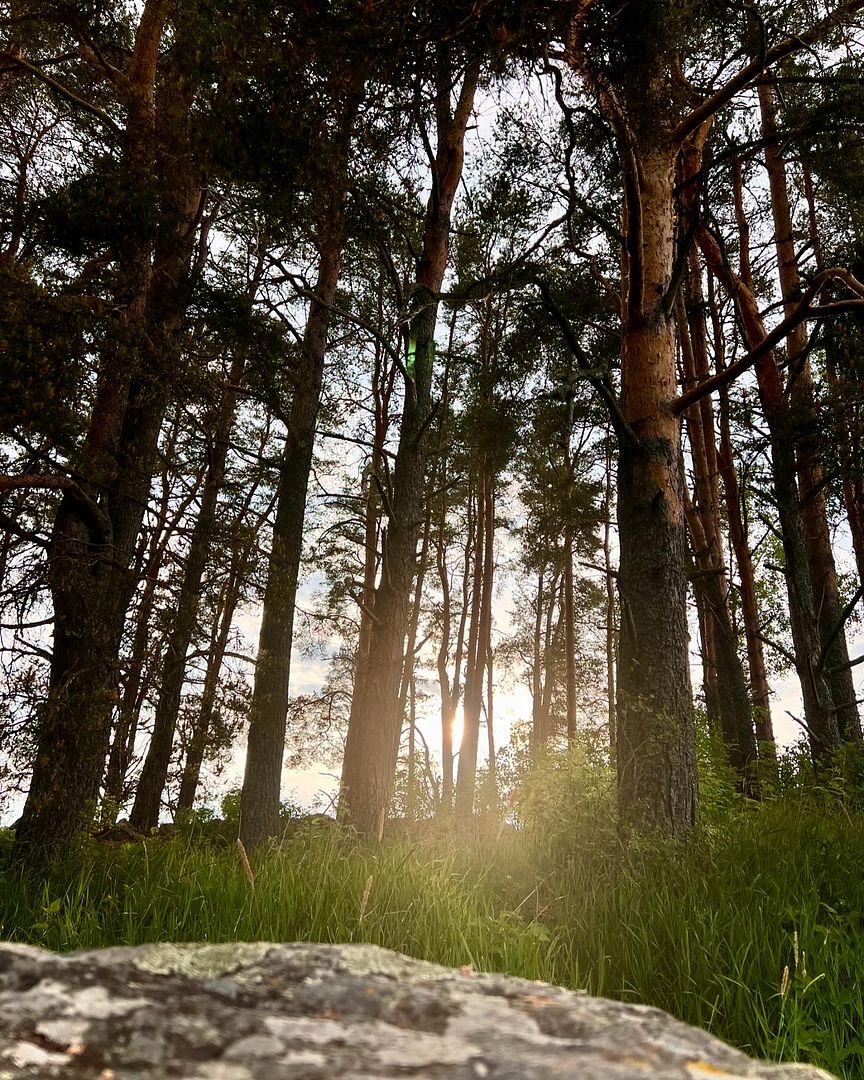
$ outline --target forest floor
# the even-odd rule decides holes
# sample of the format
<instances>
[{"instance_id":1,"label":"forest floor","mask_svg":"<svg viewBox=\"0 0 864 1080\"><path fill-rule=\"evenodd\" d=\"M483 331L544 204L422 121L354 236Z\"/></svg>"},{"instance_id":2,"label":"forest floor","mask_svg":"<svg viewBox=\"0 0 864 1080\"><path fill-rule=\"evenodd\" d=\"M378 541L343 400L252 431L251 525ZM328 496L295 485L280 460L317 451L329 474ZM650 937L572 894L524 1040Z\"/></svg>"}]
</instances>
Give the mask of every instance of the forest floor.
<instances>
[{"instance_id":1,"label":"forest floor","mask_svg":"<svg viewBox=\"0 0 864 1080\"><path fill-rule=\"evenodd\" d=\"M236 847L200 831L128 846L87 845L79 862L38 883L0 873L0 938L61 950L162 941L297 940L370 942L439 963L540 979L614 998L650 1003L763 1058L810 1061L849 1079L864 1076L864 815L835 802L768 802L704 824L686 844L652 840L622 846L609 819L586 822L564 842L560 829L508 830L457 840L417 828L416 836L366 848L336 828L310 828L252 855L253 884ZM12 835L0 833L0 866Z\"/></svg>"}]
</instances>

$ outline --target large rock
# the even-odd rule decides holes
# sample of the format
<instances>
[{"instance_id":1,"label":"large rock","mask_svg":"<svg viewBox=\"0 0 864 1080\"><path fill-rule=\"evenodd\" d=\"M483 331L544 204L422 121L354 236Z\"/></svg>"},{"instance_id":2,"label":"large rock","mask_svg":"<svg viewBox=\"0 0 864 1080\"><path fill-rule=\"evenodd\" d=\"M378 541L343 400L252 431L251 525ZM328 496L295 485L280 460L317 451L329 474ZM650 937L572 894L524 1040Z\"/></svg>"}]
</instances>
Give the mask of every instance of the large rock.
<instances>
[{"instance_id":1,"label":"large rock","mask_svg":"<svg viewBox=\"0 0 864 1080\"><path fill-rule=\"evenodd\" d=\"M0 1080L22 1077L117 1080L207 1077L211 1080L303 1080L386 1077L510 1080L571 1077L581 1080L716 1080L721 1077L814 1080L828 1075L811 1067L764 1065L656 1009L593 998L540 983L442 968L372 947L289 944L156 945L60 955L12 944L0 947Z\"/></svg>"}]
</instances>

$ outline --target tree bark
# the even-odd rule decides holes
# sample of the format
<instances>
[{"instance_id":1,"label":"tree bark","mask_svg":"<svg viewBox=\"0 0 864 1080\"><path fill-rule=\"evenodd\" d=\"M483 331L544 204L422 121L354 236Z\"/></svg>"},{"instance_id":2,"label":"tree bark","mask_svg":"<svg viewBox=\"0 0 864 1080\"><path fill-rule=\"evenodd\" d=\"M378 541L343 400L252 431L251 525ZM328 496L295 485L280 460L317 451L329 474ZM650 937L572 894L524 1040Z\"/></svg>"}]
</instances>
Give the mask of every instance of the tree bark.
<instances>
[{"instance_id":1,"label":"tree bark","mask_svg":"<svg viewBox=\"0 0 864 1080\"><path fill-rule=\"evenodd\" d=\"M561 612L564 608L559 595L563 588L559 574L555 571L546 594L546 604L543 639L540 694L538 708L534 717L533 738L534 748L541 753L548 745L553 735L551 717L552 702L554 690L558 677L558 667L556 654L558 642L563 625ZM556 609L559 613L559 619L555 621Z\"/></svg>"},{"instance_id":2,"label":"tree bark","mask_svg":"<svg viewBox=\"0 0 864 1080\"><path fill-rule=\"evenodd\" d=\"M539 747L541 730L540 721L542 698L543 626L546 564L541 564L537 577L537 585L534 604L534 621L532 641L531 691L532 699L532 727L531 736L532 748Z\"/></svg>"},{"instance_id":3,"label":"tree bark","mask_svg":"<svg viewBox=\"0 0 864 1080\"><path fill-rule=\"evenodd\" d=\"M662 303L672 277L675 219L673 188L676 153L660 144L641 154L638 206L627 203L627 233L641 225L640 250L632 245L625 254L625 294L622 331L622 412L639 442L620 440L618 479L621 626L618 685L618 743L619 809L624 823L655 826L677 834L686 832L695 822L697 799L695 741L689 668L686 608L688 563L679 423L668 407L676 393L676 358L674 322Z\"/></svg>"},{"instance_id":4,"label":"tree bark","mask_svg":"<svg viewBox=\"0 0 864 1080\"><path fill-rule=\"evenodd\" d=\"M694 584L700 608L703 639L703 660L706 670L706 699L710 720L716 720L723 738L729 763L736 773L741 790L748 795L758 794L757 749L746 677L740 657L728 599L728 577L723 558L717 480L716 440L713 407L709 396L688 411L687 417L696 494L695 505L685 497L685 506L693 547L696 574ZM684 295L679 294L677 307L683 369L686 385L695 385L708 377L707 339L701 283L701 270L696 253L691 251L687 300L689 312L685 311Z\"/></svg>"},{"instance_id":5,"label":"tree bark","mask_svg":"<svg viewBox=\"0 0 864 1080\"><path fill-rule=\"evenodd\" d=\"M834 417L833 426L838 448L844 506L851 536L859 582L864 586L864 476L861 464L864 454L859 433L861 420L848 423L845 413L849 406L846 399L848 395L844 388L845 378L841 373L848 365L848 358L844 357L847 329L832 327L828 332L826 344L826 374Z\"/></svg>"},{"instance_id":6,"label":"tree bark","mask_svg":"<svg viewBox=\"0 0 864 1080\"><path fill-rule=\"evenodd\" d=\"M104 790L101 820L105 824L113 823L117 812L126 795L126 778L132 760L140 712L150 679L148 664L159 651L151 648L151 622L159 579L159 575L169 543L174 538L183 515L199 489L198 478L169 520L171 486L168 467L179 430L181 413L178 409L166 441L162 479L162 491L157 516L160 525L151 532L146 558L142 561L141 574L144 584L135 614L135 628L104 780Z\"/></svg>"},{"instance_id":7,"label":"tree bark","mask_svg":"<svg viewBox=\"0 0 864 1080\"><path fill-rule=\"evenodd\" d=\"M715 667L715 693L717 698L714 705L729 763L736 773L740 790L748 796L758 796L757 746L750 714L750 703L746 678L737 649L737 641L730 614L722 570L706 554L707 542L699 515L688 499L687 515L695 553L695 589L701 600L703 617L710 630L713 647L712 660Z\"/></svg>"},{"instance_id":8,"label":"tree bark","mask_svg":"<svg viewBox=\"0 0 864 1080\"><path fill-rule=\"evenodd\" d=\"M385 350L380 342L376 342L372 383L374 414L371 455L367 472L364 515L364 571L361 597L358 641L355 656L355 673L364 670L370 644L374 617L375 588L378 568L379 534L381 519L381 500L379 486L383 484L382 469L385 459L385 446L390 419L390 406L397 370L396 365L387 365ZM383 302L379 292L379 316L383 308Z\"/></svg>"},{"instance_id":9,"label":"tree bark","mask_svg":"<svg viewBox=\"0 0 864 1080\"><path fill-rule=\"evenodd\" d=\"M611 553L612 469L611 446L607 442L604 506L603 551L604 552L606 617L606 665L608 741L611 758L614 766L617 742L616 703L616 666L617 660L616 637L616 625L617 607Z\"/></svg>"},{"instance_id":10,"label":"tree bark","mask_svg":"<svg viewBox=\"0 0 864 1080\"><path fill-rule=\"evenodd\" d=\"M838 447L843 499L853 546L859 582L864 586L864 478L860 464L863 456L860 435L861 427L861 408L858 402L849 403L844 392L845 375L840 373L850 370L846 353L848 327L836 324L827 326L825 344L826 376L833 413L833 428ZM804 188L807 201L810 239L817 270L825 269L816 208L816 198L809 169L803 165ZM847 417L852 409L852 421Z\"/></svg>"},{"instance_id":11,"label":"tree bark","mask_svg":"<svg viewBox=\"0 0 864 1080\"><path fill-rule=\"evenodd\" d=\"M462 602L456 632L452 686L449 677L447 667L452 617L452 591L446 563L446 506L442 506L439 528L438 566L443 598L441 641L438 656L439 685L441 690L442 756L442 776L441 813L448 816L453 810L454 782L454 752L453 739L455 720L462 689L461 677L467 625L470 566L470 554L473 547L476 524L469 485L466 520L461 589Z\"/></svg>"},{"instance_id":12,"label":"tree bark","mask_svg":"<svg viewBox=\"0 0 864 1080\"><path fill-rule=\"evenodd\" d=\"M815 609L836 722L842 739L855 742L862 741L862 732L842 615L843 610L826 511L823 473L819 451L820 422L808 351L808 331L805 323L799 323L787 337L787 358L789 374L789 397L795 443L801 514ZM780 148L773 83L764 79L757 86L765 145L764 160L769 179L779 279L785 314L789 315L800 299L801 284L796 255L785 163Z\"/></svg>"},{"instance_id":13,"label":"tree bark","mask_svg":"<svg viewBox=\"0 0 864 1080\"><path fill-rule=\"evenodd\" d=\"M412 582L415 571L417 528L424 518L423 504L424 447L431 417L431 393L435 330L439 297L447 262L451 208L462 173L465 135L479 75L479 63L471 62L464 76L456 109L451 109L452 74L446 45L438 47L436 70L437 147L433 167L432 186L425 215L423 243L412 300L412 314L409 324L405 393L380 582L375 595L375 617L365 672L359 672L353 695L341 785L340 812L363 836L380 839L392 788L399 720L398 693Z\"/></svg>"},{"instance_id":14,"label":"tree bark","mask_svg":"<svg viewBox=\"0 0 864 1080\"><path fill-rule=\"evenodd\" d=\"M776 749L770 707L770 692L765 663L754 566L744 519L732 444L728 386L719 390L720 414L720 438L718 450L718 464L723 482L730 540L738 569L750 678L750 690L757 738L768 759L776 759ZM743 187L740 162L737 158L733 164L733 192L739 235L739 264L742 280L751 281L749 227L743 205ZM715 293L715 276L709 272L709 296L716 351L716 365L718 372L725 369L724 342Z\"/></svg>"},{"instance_id":15,"label":"tree bark","mask_svg":"<svg viewBox=\"0 0 864 1080\"><path fill-rule=\"evenodd\" d=\"M485 716L487 732L487 786L488 790L487 807L490 812L494 812L497 806L497 761L494 722L494 657L491 638L487 642Z\"/></svg>"},{"instance_id":16,"label":"tree bark","mask_svg":"<svg viewBox=\"0 0 864 1080\"><path fill-rule=\"evenodd\" d=\"M794 449L794 432L791 427L778 368L773 353L769 352L756 363L756 373L763 410L768 425L772 452L774 494L780 520L793 640L811 751L816 768L826 764L831 752L839 745L840 737L829 686L820 662L821 644L808 567L805 537L800 515ZM748 346L752 348L767 337L753 291L727 264L716 241L704 227L699 227L697 238L707 264L729 293L736 298Z\"/></svg>"},{"instance_id":17,"label":"tree bark","mask_svg":"<svg viewBox=\"0 0 864 1080\"><path fill-rule=\"evenodd\" d=\"M408 763L408 785L406 797L406 815L409 820L414 820L416 809L416 764L414 756L416 752L416 687L415 682L417 641L431 532L431 516L427 514L418 562L417 574L407 637L399 699L401 714L404 720L406 707L410 696Z\"/></svg>"},{"instance_id":18,"label":"tree bark","mask_svg":"<svg viewBox=\"0 0 864 1080\"><path fill-rule=\"evenodd\" d=\"M234 615L243 591L243 586L255 548L251 545L235 553L219 604L216 608L210 634L205 675L200 704L188 743L177 802L177 812L193 809L200 780L201 771L209 743L221 669L228 646Z\"/></svg>"}]
</instances>

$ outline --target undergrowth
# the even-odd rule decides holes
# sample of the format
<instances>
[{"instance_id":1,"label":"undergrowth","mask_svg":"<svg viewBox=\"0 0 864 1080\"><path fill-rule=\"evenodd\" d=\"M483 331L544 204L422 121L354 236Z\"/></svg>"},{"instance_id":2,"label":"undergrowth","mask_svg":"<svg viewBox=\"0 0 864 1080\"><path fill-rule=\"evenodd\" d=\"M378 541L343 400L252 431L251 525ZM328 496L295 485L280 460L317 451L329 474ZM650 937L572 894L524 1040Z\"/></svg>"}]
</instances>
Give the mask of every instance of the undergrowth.
<instances>
[{"instance_id":1,"label":"undergrowth","mask_svg":"<svg viewBox=\"0 0 864 1080\"><path fill-rule=\"evenodd\" d=\"M469 965L586 989L591 993L656 1005L762 1058L810 1061L850 1080L864 1076L864 874L864 814L810 792L745 807L722 797L687 843L641 838L620 842L610 812L608 791L580 767L548 784L560 800L549 804L541 786L525 795L527 818L520 827L460 840L423 831L377 848L364 847L336 829L312 829L252 855L254 884L248 880L237 850L190 835L116 848L92 845L79 865L44 881L0 879L0 937L58 950L144 942L241 940L370 942L450 966ZM574 788L569 808L560 799L569 782Z\"/></svg>"}]
</instances>

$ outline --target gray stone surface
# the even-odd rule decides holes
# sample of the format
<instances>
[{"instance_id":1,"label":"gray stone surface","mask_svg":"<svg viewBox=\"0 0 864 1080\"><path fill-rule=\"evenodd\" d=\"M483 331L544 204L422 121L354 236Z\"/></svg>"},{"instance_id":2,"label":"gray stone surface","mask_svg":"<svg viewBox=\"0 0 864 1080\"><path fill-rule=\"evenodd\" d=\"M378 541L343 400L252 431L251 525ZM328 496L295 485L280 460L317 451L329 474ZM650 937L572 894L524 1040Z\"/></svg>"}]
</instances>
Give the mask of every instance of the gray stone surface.
<instances>
[{"instance_id":1,"label":"gray stone surface","mask_svg":"<svg viewBox=\"0 0 864 1080\"><path fill-rule=\"evenodd\" d=\"M0 1080L26 1077L107 1080L160 1080L172 1078L223 1080L316 1080L394 1077L507 1080L571 1077L580 1080L708 1080L744 1078L771 1080L817 1080L828 1075L810 1067L764 1065L653 1008L612 1002L514 978L448 970L369 946L289 944L159 945L58 955L12 944L0 946Z\"/></svg>"}]
</instances>

